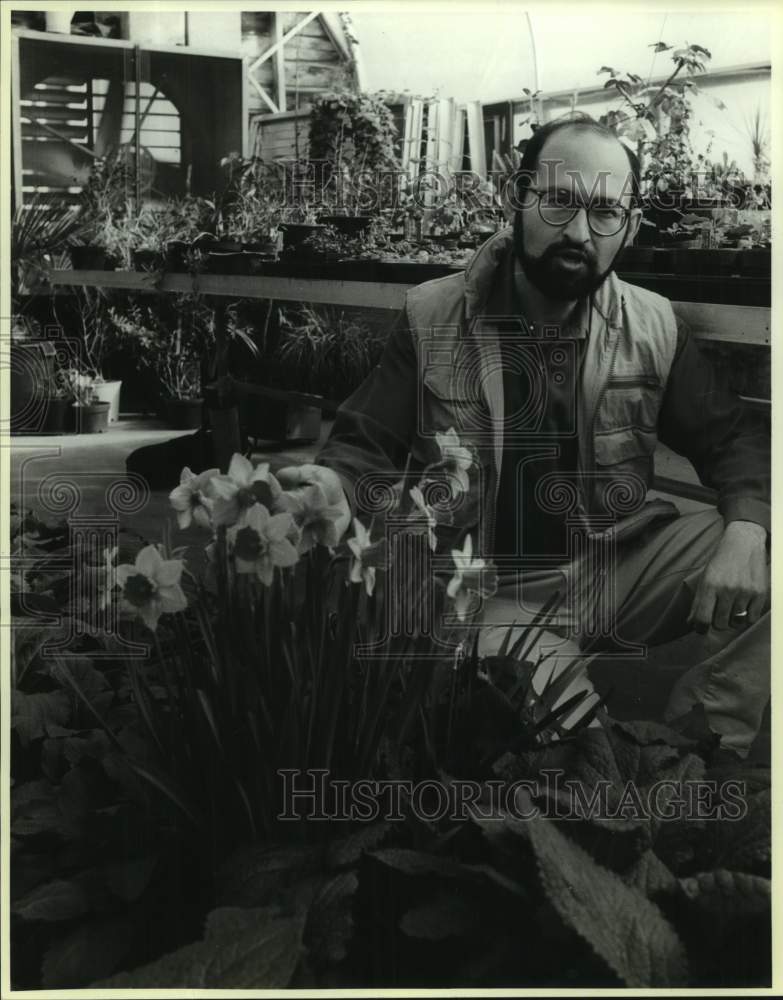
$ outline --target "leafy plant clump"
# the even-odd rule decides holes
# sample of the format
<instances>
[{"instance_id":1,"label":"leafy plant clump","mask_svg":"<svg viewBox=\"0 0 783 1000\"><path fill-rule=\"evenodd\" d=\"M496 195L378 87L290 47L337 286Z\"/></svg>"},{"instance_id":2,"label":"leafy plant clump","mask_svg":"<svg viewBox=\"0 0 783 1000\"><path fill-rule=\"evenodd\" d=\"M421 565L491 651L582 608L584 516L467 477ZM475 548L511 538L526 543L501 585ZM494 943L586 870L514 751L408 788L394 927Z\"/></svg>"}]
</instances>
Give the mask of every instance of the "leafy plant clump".
<instances>
[{"instance_id":1,"label":"leafy plant clump","mask_svg":"<svg viewBox=\"0 0 783 1000\"><path fill-rule=\"evenodd\" d=\"M565 665L536 651L558 607L556 596L527 627L510 629L495 655L481 657L472 615L497 586L494 569L454 525L453 508L477 491L480 473L476 452L451 429L438 435L416 486L391 485L369 526L354 518L352 537L342 538L343 509L318 481L285 479L237 454L226 473L185 469L169 497L183 545L119 535L102 549L96 532L79 524L49 525L23 510L12 518L14 644L13 691L12 912L16 983L22 987L175 988L522 987L660 987L765 985L770 975L770 770L723 753L699 710L671 724L614 722L587 682L583 657ZM289 773L300 788L319 767L329 780L299 799L281 794ZM363 781L362 811L343 823L315 821L341 811ZM415 628L389 631L390 611L417 616ZM40 618L56 609L64 615L59 625Z\"/></svg>"},{"instance_id":2,"label":"leafy plant clump","mask_svg":"<svg viewBox=\"0 0 783 1000\"><path fill-rule=\"evenodd\" d=\"M291 388L324 396L329 399L341 401L357 388L378 362L386 342L388 331L336 307L316 307L305 305L298 309L288 309L280 311L281 340L273 363L278 367L280 380Z\"/></svg>"}]
</instances>

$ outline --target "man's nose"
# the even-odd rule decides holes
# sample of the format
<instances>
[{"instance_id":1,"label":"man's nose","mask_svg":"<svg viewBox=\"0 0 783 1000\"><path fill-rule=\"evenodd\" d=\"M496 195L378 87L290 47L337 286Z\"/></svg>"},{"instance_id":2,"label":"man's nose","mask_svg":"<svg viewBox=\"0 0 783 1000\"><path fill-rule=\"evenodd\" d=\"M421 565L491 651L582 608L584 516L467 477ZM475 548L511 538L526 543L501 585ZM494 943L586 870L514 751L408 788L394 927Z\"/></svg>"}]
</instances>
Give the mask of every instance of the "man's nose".
<instances>
[{"instance_id":1,"label":"man's nose","mask_svg":"<svg viewBox=\"0 0 783 1000\"><path fill-rule=\"evenodd\" d=\"M591 233L587 219L587 208L580 206L575 215L563 229L563 235L568 236L574 243L587 243L591 238Z\"/></svg>"}]
</instances>

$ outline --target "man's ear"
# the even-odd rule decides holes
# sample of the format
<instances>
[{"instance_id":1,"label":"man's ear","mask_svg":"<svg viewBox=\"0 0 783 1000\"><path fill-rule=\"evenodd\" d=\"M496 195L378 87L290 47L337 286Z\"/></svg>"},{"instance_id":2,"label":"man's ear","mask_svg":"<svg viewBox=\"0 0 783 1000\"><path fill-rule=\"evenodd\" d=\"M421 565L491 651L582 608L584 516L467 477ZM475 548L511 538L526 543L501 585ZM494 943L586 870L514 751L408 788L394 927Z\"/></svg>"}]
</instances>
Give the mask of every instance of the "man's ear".
<instances>
[{"instance_id":1,"label":"man's ear","mask_svg":"<svg viewBox=\"0 0 783 1000\"><path fill-rule=\"evenodd\" d=\"M631 215L629 219L624 247L632 246L638 233L642 220L642 210L638 208L631 209Z\"/></svg>"}]
</instances>

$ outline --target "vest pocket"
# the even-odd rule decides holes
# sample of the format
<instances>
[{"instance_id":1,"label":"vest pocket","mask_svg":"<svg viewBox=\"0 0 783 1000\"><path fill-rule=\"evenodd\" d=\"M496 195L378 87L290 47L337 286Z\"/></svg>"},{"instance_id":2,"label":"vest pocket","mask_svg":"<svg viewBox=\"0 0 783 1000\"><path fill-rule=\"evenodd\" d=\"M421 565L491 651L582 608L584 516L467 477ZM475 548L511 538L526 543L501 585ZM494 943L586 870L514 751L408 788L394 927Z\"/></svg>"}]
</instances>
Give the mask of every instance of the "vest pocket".
<instances>
[{"instance_id":1,"label":"vest pocket","mask_svg":"<svg viewBox=\"0 0 783 1000\"><path fill-rule=\"evenodd\" d=\"M597 434L618 433L622 431L631 431L643 437L652 434L654 439L657 429L658 417L663 396L663 387L657 376L638 375L614 376L607 382L597 416L595 429Z\"/></svg>"},{"instance_id":2,"label":"vest pocket","mask_svg":"<svg viewBox=\"0 0 783 1000\"><path fill-rule=\"evenodd\" d=\"M640 427L626 427L621 429L597 432L595 438L595 459L597 464L603 466L611 466L637 458L647 458L653 455L657 442L657 434L653 431Z\"/></svg>"}]
</instances>

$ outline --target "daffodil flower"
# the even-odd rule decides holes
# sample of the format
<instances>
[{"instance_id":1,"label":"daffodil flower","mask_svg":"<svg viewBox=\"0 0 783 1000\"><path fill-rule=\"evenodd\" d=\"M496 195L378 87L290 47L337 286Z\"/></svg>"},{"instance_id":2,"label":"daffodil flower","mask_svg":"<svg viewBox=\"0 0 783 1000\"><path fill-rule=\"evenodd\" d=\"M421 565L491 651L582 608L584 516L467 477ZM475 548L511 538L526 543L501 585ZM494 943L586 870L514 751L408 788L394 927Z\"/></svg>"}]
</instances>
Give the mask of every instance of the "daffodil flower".
<instances>
[{"instance_id":1,"label":"daffodil flower","mask_svg":"<svg viewBox=\"0 0 783 1000\"><path fill-rule=\"evenodd\" d=\"M451 478L453 488L457 492L467 492L469 488L468 470L473 466L473 455L469 449L461 445L460 440L453 427L444 433L436 433L436 441L441 453L441 462Z\"/></svg>"},{"instance_id":2,"label":"daffodil flower","mask_svg":"<svg viewBox=\"0 0 783 1000\"><path fill-rule=\"evenodd\" d=\"M187 607L187 601L180 584L183 567L183 560L164 560L155 546L149 544L138 553L134 565L124 564L116 567L116 582L121 588L121 607L123 611L139 617L150 630L155 631L161 614L182 611Z\"/></svg>"},{"instance_id":3,"label":"daffodil flower","mask_svg":"<svg viewBox=\"0 0 783 1000\"><path fill-rule=\"evenodd\" d=\"M243 511L251 508L258 502L269 510L276 508L282 493L282 488L274 475L270 472L268 463L263 463L256 467L243 455L235 453L231 460L227 475L213 476L209 484L209 495L214 501L212 512L212 521L215 526L228 526L236 524Z\"/></svg>"},{"instance_id":4,"label":"daffodil flower","mask_svg":"<svg viewBox=\"0 0 783 1000\"><path fill-rule=\"evenodd\" d=\"M257 503L242 512L237 523L228 529L227 536L238 574L254 574L268 587L273 583L275 567L285 568L294 565L298 560L297 548L289 538L294 521L288 512L271 515L264 505Z\"/></svg>"},{"instance_id":5,"label":"daffodil flower","mask_svg":"<svg viewBox=\"0 0 783 1000\"><path fill-rule=\"evenodd\" d=\"M211 528L211 518L214 501L205 492L209 487L210 481L220 474L218 469L210 469L196 475L186 466L182 471L180 478L180 484L169 494L169 499L176 514L178 525L181 530L188 529L194 521L199 527Z\"/></svg>"},{"instance_id":6,"label":"daffodil flower","mask_svg":"<svg viewBox=\"0 0 783 1000\"><path fill-rule=\"evenodd\" d=\"M354 537L347 540L348 546L354 557L350 569L349 577L352 583L364 583L367 595L372 596L376 581L376 565L371 555L378 547L371 541L369 531L357 519L353 518Z\"/></svg>"},{"instance_id":7,"label":"daffodil flower","mask_svg":"<svg viewBox=\"0 0 783 1000\"><path fill-rule=\"evenodd\" d=\"M455 572L447 587L447 596L455 601L455 610L460 621L464 621L470 608L474 603L474 595L486 597L491 596L497 588L497 579L494 567L490 566L481 558L473 559L473 545L471 536L467 534L462 550L456 549L451 552L455 565Z\"/></svg>"},{"instance_id":8,"label":"daffodil flower","mask_svg":"<svg viewBox=\"0 0 783 1000\"><path fill-rule=\"evenodd\" d=\"M319 483L313 483L294 492L283 492L278 501L278 506L290 513L301 531L298 548L300 556L319 544L333 550L339 543L341 537L337 524L343 515L343 509L336 505L331 505L323 488Z\"/></svg>"},{"instance_id":9,"label":"daffodil flower","mask_svg":"<svg viewBox=\"0 0 783 1000\"><path fill-rule=\"evenodd\" d=\"M435 532L438 523L438 519L434 510L431 506L426 504L422 491L419 487L414 487L409 490L409 494L416 508L410 516L410 520L415 522L423 519L426 524L429 544L432 551L435 552L437 547L437 540Z\"/></svg>"},{"instance_id":10,"label":"daffodil flower","mask_svg":"<svg viewBox=\"0 0 783 1000\"><path fill-rule=\"evenodd\" d=\"M114 590L117 584L116 575L117 568L114 563L117 556L118 550L118 546L114 546L110 549L106 547L103 552L104 562L103 564L104 584L99 606L103 609L110 605Z\"/></svg>"}]
</instances>

